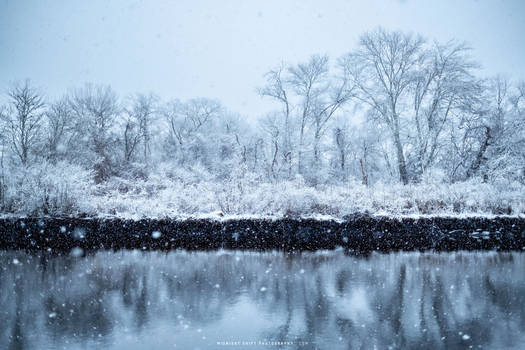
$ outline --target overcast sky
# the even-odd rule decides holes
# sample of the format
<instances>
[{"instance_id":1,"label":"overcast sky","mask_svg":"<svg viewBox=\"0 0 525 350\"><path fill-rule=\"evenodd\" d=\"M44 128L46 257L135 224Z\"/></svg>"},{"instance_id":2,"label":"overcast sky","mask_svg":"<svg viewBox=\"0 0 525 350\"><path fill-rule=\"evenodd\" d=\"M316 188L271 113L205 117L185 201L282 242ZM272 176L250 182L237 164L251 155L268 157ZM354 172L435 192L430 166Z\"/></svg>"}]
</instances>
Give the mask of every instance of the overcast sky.
<instances>
[{"instance_id":1,"label":"overcast sky","mask_svg":"<svg viewBox=\"0 0 525 350\"><path fill-rule=\"evenodd\" d=\"M314 53L328 54L333 60L355 47L360 33L378 26L419 33L428 38L443 41L454 39L465 41L474 48L473 55L485 66L481 74L490 75L500 73L518 79L525 79L525 1L452 0L420 1L411 0L357 1L340 0L308 1L265 0L261 1L236 0L140 1L123 0L113 1L0 0L0 88L3 93L12 81L29 78L52 98L71 88L87 82L109 84L122 96L135 92L157 92L163 99L176 98L183 99L200 96L220 99L227 107L252 117L260 115L272 107L257 95L256 88L263 84L263 74L283 61L293 63L304 60Z\"/></svg>"}]
</instances>

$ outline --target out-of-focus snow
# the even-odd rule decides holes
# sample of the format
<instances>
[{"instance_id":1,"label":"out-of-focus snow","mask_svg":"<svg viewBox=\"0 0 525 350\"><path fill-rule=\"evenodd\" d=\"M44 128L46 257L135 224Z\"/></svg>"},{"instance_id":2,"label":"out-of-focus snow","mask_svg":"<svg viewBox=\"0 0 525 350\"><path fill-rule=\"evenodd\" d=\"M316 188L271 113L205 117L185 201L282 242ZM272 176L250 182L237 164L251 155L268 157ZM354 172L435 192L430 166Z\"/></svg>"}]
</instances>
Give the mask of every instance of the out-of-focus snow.
<instances>
[{"instance_id":1,"label":"out-of-focus snow","mask_svg":"<svg viewBox=\"0 0 525 350\"><path fill-rule=\"evenodd\" d=\"M82 248L78 247L75 247L71 250L70 255L73 257L80 257L82 256L84 252Z\"/></svg>"}]
</instances>

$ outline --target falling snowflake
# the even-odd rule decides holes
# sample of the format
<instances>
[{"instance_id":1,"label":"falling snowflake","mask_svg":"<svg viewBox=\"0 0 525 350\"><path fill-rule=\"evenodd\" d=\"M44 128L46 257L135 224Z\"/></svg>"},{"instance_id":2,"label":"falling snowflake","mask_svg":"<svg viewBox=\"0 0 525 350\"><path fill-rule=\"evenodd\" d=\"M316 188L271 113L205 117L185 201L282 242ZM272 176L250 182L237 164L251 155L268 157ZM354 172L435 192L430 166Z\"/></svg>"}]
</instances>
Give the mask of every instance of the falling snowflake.
<instances>
[{"instance_id":1,"label":"falling snowflake","mask_svg":"<svg viewBox=\"0 0 525 350\"><path fill-rule=\"evenodd\" d=\"M71 256L76 257L80 257L82 256L84 252L82 248L78 247L74 247L71 251L70 254Z\"/></svg>"}]
</instances>

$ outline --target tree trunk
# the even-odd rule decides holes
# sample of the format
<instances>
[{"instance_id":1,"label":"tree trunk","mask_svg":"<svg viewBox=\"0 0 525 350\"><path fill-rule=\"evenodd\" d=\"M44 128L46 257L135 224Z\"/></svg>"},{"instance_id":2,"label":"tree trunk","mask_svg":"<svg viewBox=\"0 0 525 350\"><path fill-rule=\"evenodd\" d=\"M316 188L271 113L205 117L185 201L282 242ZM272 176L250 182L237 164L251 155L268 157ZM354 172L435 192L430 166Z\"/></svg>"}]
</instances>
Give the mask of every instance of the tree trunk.
<instances>
[{"instance_id":1,"label":"tree trunk","mask_svg":"<svg viewBox=\"0 0 525 350\"><path fill-rule=\"evenodd\" d=\"M368 175L362 159L360 159L360 164L362 176L362 184L366 186L368 186Z\"/></svg>"},{"instance_id":2,"label":"tree trunk","mask_svg":"<svg viewBox=\"0 0 525 350\"><path fill-rule=\"evenodd\" d=\"M299 147L298 152L298 173L302 175L303 171L302 172L303 163L302 165L303 157L304 137L304 126L301 126L300 135Z\"/></svg>"},{"instance_id":3,"label":"tree trunk","mask_svg":"<svg viewBox=\"0 0 525 350\"><path fill-rule=\"evenodd\" d=\"M485 159L484 155L489 145L489 142L492 137L491 132L491 128L487 126L485 126L486 130L485 134L485 138L476 156L476 158L467 172L467 178L469 178L476 174Z\"/></svg>"},{"instance_id":4,"label":"tree trunk","mask_svg":"<svg viewBox=\"0 0 525 350\"><path fill-rule=\"evenodd\" d=\"M278 144L277 140L274 140L274 152L271 167L271 172L273 177L276 178L275 171L275 166L277 163L278 145Z\"/></svg>"},{"instance_id":5,"label":"tree trunk","mask_svg":"<svg viewBox=\"0 0 525 350\"><path fill-rule=\"evenodd\" d=\"M394 133L394 141L396 149L398 166L399 173L400 177L400 181L405 185L409 184L408 183L408 176L406 168L406 164L403 151L402 145L400 139L399 131L397 129Z\"/></svg>"},{"instance_id":6,"label":"tree trunk","mask_svg":"<svg viewBox=\"0 0 525 350\"><path fill-rule=\"evenodd\" d=\"M318 166L320 158L319 143L320 145L320 134L318 130L316 130L314 138L314 163L316 167Z\"/></svg>"}]
</instances>

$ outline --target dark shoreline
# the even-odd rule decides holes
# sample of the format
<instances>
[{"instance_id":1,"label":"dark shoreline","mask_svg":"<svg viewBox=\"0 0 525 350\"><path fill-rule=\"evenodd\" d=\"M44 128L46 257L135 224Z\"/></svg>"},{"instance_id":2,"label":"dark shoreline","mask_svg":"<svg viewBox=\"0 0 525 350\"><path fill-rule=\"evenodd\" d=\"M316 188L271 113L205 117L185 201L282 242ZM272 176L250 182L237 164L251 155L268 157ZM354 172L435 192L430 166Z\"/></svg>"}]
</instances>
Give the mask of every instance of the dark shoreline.
<instances>
[{"instance_id":1,"label":"dark shoreline","mask_svg":"<svg viewBox=\"0 0 525 350\"><path fill-rule=\"evenodd\" d=\"M460 218L442 217L413 219L409 218L398 219L381 217L356 216L341 222L326 220L284 218L280 219L235 219L220 221L208 219L189 219L185 220L153 219L129 220L114 218L0 218L0 249L51 250L58 252L66 252L76 247L86 250L109 249L148 249L167 250L176 249L199 250L230 249L299 251L305 250L333 249L340 247L358 252L380 251L385 252L403 250L407 251L424 250L448 251L463 250L477 250L518 251L525 250L525 218L500 217L492 218Z\"/></svg>"}]
</instances>

